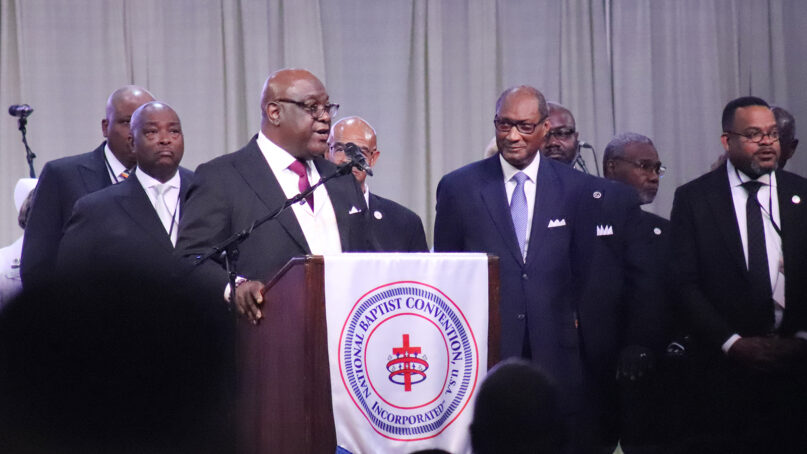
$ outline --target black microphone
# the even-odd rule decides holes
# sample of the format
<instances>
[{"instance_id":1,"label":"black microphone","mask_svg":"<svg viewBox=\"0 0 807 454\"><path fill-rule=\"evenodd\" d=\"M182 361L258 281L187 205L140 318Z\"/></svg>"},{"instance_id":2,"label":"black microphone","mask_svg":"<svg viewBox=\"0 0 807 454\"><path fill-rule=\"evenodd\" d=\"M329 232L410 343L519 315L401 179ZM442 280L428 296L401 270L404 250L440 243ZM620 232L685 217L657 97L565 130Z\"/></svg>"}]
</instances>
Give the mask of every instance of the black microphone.
<instances>
[{"instance_id":1,"label":"black microphone","mask_svg":"<svg viewBox=\"0 0 807 454\"><path fill-rule=\"evenodd\" d=\"M594 149L593 146L588 143L584 141L579 141L579 147L582 148Z\"/></svg>"},{"instance_id":2,"label":"black microphone","mask_svg":"<svg viewBox=\"0 0 807 454\"><path fill-rule=\"evenodd\" d=\"M21 104L19 105L11 105L8 110L10 115L16 117L25 118L31 115L35 111L30 105L26 104Z\"/></svg>"},{"instance_id":3,"label":"black microphone","mask_svg":"<svg viewBox=\"0 0 807 454\"><path fill-rule=\"evenodd\" d=\"M345 146L345 154L353 165L359 169L367 173L370 176L374 176L371 168L367 162L365 157L357 145L349 141Z\"/></svg>"}]
</instances>

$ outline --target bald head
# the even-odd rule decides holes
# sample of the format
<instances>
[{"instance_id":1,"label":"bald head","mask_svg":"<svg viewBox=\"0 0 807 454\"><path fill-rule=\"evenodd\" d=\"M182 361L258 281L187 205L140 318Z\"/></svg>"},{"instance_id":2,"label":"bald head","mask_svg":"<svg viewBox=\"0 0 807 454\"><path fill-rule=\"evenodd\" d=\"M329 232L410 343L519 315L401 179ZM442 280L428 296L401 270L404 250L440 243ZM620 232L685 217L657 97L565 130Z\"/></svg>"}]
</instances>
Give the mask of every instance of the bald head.
<instances>
[{"instance_id":1,"label":"bald head","mask_svg":"<svg viewBox=\"0 0 807 454\"><path fill-rule=\"evenodd\" d=\"M175 111L167 104L155 101L143 105L134 112L131 122L131 130L129 141L137 161L138 169L161 182L165 182L173 177L184 154L184 139L179 118Z\"/></svg>"},{"instance_id":2,"label":"bald head","mask_svg":"<svg viewBox=\"0 0 807 454\"><path fill-rule=\"evenodd\" d=\"M529 86L519 86L505 90L498 99L494 119L497 146L500 154L509 164L520 170L526 168L534 159L543 143L544 137L549 128L548 111L545 99L542 93L533 87Z\"/></svg>"},{"instance_id":3,"label":"bald head","mask_svg":"<svg viewBox=\"0 0 807 454\"><path fill-rule=\"evenodd\" d=\"M264 83L261 99L261 109L262 113L261 130L266 137L298 159L310 159L316 156L324 156L327 151L327 139L330 131L331 113L328 108L329 104L329 96L322 82L309 71L300 69L284 69L272 73Z\"/></svg>"},{"instance_id":4,"label":"bald head","mask_svg":"<svg viewBox=\"0 0 807 454\"><path fill-rule=\"evenodd\" d=\"M357 116L352 116L340 120L333 126L328 141L329 148L328 159L337 164L341 164L347 161L348 159L344 152L345 146L351 142L358 146L368 163L370 167L374 166L380 152L377 148L377 142L376 133L373 127L363 119ZM365 188L366 172L354 168L353 173L359 183Z\"/></svg>"},{"instance_id":5,"label":"bald head","mask_svg":"<svg viewBox=\"0 0 807 454\"><path fill-rule=\"evenodd\" d=\"M128 142L130 120L134 111L143 104L154 100L153 95L143 88L138 86L131 85L117 89L109 96L106 106L106 115L102 122L102 132L112 153L125 167L130 168L135 165L135 158Z\"/></svg>"},{"instance_id":6,"label":"bald head","mask_svg":"<svg viewBox=\"0 0 807 454\"><path fill-rule=\"evenodd\" d=\"M773 111L780 137L779 141L781 150L778 167L783 168L787 162L794 154L799 141L795 136L796 131L795 122L793 115L782 107L775 106L770 108Z\"/></svg>"}]
</instances>

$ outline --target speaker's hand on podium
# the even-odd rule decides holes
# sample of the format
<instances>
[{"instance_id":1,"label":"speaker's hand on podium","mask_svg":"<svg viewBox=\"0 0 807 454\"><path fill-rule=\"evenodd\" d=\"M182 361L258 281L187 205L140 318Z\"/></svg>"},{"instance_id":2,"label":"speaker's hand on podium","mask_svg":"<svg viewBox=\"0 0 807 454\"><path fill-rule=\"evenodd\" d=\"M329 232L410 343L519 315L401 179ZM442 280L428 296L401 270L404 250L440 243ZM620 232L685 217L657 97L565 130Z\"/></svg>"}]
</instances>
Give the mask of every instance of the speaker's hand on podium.
<instances>
[{"instance_id":1,"label":"speaker's hand on podium","mask_svg":"<svg viewBox=\"0 0 807 454\"><path fill-rule=\"evenodd\" d=\"M246 280L236 286L235 301L236 308L239 314L246 317L252 323L257 325L259 321L263 316L260 307L264 301L261 291L264 285L261 281Z\"/></svg>"}]
</instances>

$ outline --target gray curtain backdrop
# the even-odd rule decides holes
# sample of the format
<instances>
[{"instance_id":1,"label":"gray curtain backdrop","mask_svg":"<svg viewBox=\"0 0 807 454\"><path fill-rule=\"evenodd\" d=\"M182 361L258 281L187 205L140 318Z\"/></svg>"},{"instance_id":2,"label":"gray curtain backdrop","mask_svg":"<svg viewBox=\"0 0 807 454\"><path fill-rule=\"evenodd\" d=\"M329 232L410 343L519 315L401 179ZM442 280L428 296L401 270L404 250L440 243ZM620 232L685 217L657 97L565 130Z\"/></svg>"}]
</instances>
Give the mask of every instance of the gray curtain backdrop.
<instances>
[{"instance_id":1,"label":"gray curtain backdrop","mask_svg":"<svg viewBox=\"0 0 807 454\"><path fill-rule=\"evenodd\" d=\"M101 0L0 0L0 107L27 102L36 109L29 122L29 143L37 155L37 174L48 160L91 150L102 141L100 125L108 93L125 84L143 85L177 110L183 123L186 147L184 165L190 168L241 146L259 129L259 90L270 71L285 67L306 67L324 80L333 101L342 104L338 116L361 115L377 128L381 156L370 189L416 210L431 233L436 185L443 174L480 158L493 133L492 120L496 97L507 86L530 83L574 111L581 139L593 144L601 158L603 148L616 132L635 131L652 137L668 170L656 202L647 209L668 217L675 187L703 173L721 153L719 117L724 103L735 97L752 93L791 110L801 125L807 124L807 2L796 0ZM16 121L4 113L0 122L0 244L8 244L19 235L11 192L17 179L28 174ZM807 175L807 151L801 150L787 168Z\"/></svg>"}]
</instances>

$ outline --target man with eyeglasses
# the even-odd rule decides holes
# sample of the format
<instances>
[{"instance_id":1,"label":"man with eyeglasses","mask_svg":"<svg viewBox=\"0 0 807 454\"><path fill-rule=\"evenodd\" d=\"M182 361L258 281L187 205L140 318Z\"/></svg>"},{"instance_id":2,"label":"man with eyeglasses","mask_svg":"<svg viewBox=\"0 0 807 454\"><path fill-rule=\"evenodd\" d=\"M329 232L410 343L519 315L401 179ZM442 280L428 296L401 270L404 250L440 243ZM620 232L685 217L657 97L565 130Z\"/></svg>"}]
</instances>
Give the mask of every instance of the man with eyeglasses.
<instances>
[{"instance_id":1,"label":"man with eyeglasses","mask_svg":"<svg viewBox=\"0 0 807 454\"><path fill-rule=\"evenodd\" d=\"M622 182L636 189L642 204L652 203L657 193L660 179L666 171L666 167L659 161L658 154L652 141L644 135L629 132L618 135L611 140L604 151L603 162L603 170L605 178Z\"/></svg>"},{"instance_id":2,"label":"man with eyeglasses","mask_svg":"<svg viewBox=\"0 0 807 454\"><path fill-rule=\"evenodd\" d=\"M615 444L615 378L620 350L641 341L642 324L633 322L633 312L641 298L639 288L643 283L633 230L641 209L631 189L607 180L588 176L556 161L543 158L538 151L550 126L545 97L533 87L519 86L504 91L497 102L493 121L499 153L446 174L438 184L434 244L435 252L485 252L499 257L500 275L501 357L526 357L546 371L559 386L560 405L571 446L568 452L612 452ZM622 371L628 375L641 373L640 367Z\"/></svg>"},{"instance_id":3,"label":"man with eyeglasses","mask_svg":"<svg viewBox=\"0 0 807 454\"><path fill-rule=\"evenodd\" d=\"M216 245L282 206L286 200L315 184L320 178L336 172L336 166L325 158L332 116L336 114L339 105L331 103L323 83L307 70L285 69L272 73L265 82L260 102L261 114L261 130L241 149L198 166L180 225L177 249L183 256L194 259L207 253ZM238 313L256 325L263 316L261 288L290 258L312 254L326 254L369 249L366 221L367 210L361 191L353 177L338 177L317 188L311 196L292 206L275 220L257 227L239 247L235 303ZM211 261L200 266L192 280L220 297L229 295L228 274L221 266Z\"/></svg>"},{"instance_id":4,"label":"man with eyeglasses","mask_svg":"<svg viewBox=\"0 0 807 454\"><path fill-rule=\"evenodd\" d=\"M780 135L774 115L765 100L751 96L734 99L723 110L721 142L729 157L725 164L677 189L671 215L674 277L682 308L689 321L698 346L701 380L695 390L700 407L693 414L693 446L708 452L807 452L807 373L807 191L807 180L794 174L777 169L780 156Z\"/></svg>"},{"instance_id":5,"label":"man with eyeglasses","mask_svg":"<svg viewBox=\"0 0 807 454\"><path fill-rule=\"evenodd\" d=\"M579 143L576 128L575 120L570 111L560 104L548 102L550 128L545 137L541 150L542 156L562 162L568 165L573 165L578 152Z\"/></svg>"},{"instance_id":6,"label":"man with eyeglasses","mask_svg":"<svg viewBox=\"0 0 807 454\"><path fill-rule=\"evenodd\" d=\"M668 271L670 256L670 222L664 217L642 210L638 228L653 290L653 297L645 301L647 322L657 327L652 344L660 348L652 354L660 359L654 371L640 381L623 381L621 388L622 397L620 445L625 453L639 452L658 447L671 441L678 429L669 424L678 422L669 418L670 401L665 397L673 394L682 387L680 383L667 381L666 372L679 364L666 362L660 347L669 343L673 325L669 294ZM642 204L652 203L657 193L660 179L666 170L659 159L658 153L651 139L643 135L626 131L614 137L605 148L603 159L603 172L605 178L623 183L635 189Z\"/></svg>"},{"instance_id":7,"label":"man with eyeglasses","mask_svg":"<svg viewBox=\"0 0 807 454\"><path fill-rule=\"evenodd\" d=\"M393 201L369 192L369 187L366 181L367 173L363 170L353 167L352 172L361 187L370 213L369 225L380 252L429 252L422 221L417 214L405 207ZM356 145L364 156L369 166L374 167L381 153L377 146L377 140L374 128L361 117L351 116L340 120L333 125L328 142L329 148L328 159L339 166L349 160L345 153L346 144L351 143Z\"/></svg>"}]
</instances>

